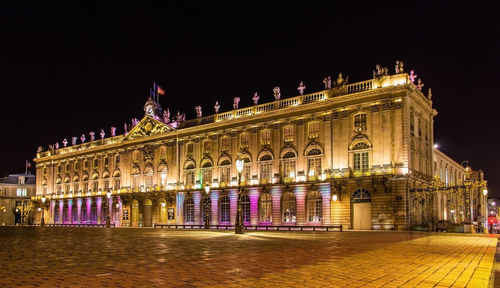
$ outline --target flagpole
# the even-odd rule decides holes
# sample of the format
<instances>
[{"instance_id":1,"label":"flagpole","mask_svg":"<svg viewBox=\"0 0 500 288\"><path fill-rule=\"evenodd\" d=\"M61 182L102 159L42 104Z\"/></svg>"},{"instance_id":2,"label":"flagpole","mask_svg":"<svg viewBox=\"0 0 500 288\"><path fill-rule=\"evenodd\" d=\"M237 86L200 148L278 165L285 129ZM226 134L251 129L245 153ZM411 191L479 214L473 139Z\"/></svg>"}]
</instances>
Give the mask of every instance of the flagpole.
<instances>
[{"instance_id":1,"label":"flagpole","mask_svg":"<svg viewBox=\"0 0 500 288\"><path fill-rule=\"evenodd\" d=\"M26 159L25 166L25 174L27 174L27 170L28 162Z\"/></svg>"},{"instance_id":2,"label":"flagpole","mask_svg":"<svg viewBox=\"0 0 500 288\"><path fill-rule=\"evenodd\" d=\"M156 82L154 82L153 91L153 100L156 104L157 91L157 87Z\"/></svg>"}]
</instances>

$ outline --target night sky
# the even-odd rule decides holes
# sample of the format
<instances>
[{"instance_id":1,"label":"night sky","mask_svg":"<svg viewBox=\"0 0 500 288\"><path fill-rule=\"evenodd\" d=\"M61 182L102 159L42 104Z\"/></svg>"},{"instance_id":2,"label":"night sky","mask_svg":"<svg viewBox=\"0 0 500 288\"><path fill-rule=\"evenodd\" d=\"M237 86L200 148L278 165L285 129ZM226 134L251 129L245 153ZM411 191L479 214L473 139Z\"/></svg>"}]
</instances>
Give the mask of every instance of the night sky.
<instances>
[{"instance_id":1,"label":"night sky","mask_svg":"<svg viewBox=\"0 0 500 288\"><path fill-rule=\"evenodd\" d=\"M423 91L432 88L434 107L439 113L435 118L435 139L441 150L458 162L468 160L473 168L485 171L491 193L500 197L499 158L500 136L496 118L500 86L500 19L497 7L482 4L478 1L461 7L457 2L427 4L417 1L395 2L386 6L358 4L281 4L232 2L233 5L209 4L147 4L101 3L68 1L63 4L48 4L44 1L37 4L23 3L18 6L0 7L0 96L0 120L2 124L0 175L24 171L25 160L34 158L38 146L46 147L63 139L102 129L109 135L109 126L117 126L117 133L123 133L123 124L133 117L142 118L144 104L155 80L167 91L160 101L163 108L169 107L172 114L178 110L185 113L188 119L195 118L195 105L202 105L204 115L212 114L215 101L219 101L222 111L231 110L233 97L241 97L240 107L251 106L254 91L259 93L261 103L273 100L272 87L281 86L282 98L298 95L296 88L301 80L307 86L306 93L323 89L322 79L328 75L335 77L340 72L348 76L351 83L370 79L376 63L387 67L392 75L396 59L404 61L405 72L413 69L425 84Z\"/></svg>"}]
</instances>

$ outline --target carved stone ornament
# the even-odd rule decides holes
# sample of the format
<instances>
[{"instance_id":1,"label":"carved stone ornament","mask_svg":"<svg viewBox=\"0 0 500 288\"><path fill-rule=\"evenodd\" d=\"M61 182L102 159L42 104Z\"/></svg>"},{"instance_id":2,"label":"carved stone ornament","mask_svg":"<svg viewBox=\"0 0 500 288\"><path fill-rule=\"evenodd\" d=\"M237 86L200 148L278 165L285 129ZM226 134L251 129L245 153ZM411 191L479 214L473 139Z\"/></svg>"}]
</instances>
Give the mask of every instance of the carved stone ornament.
<instances>
[{"instance_id":1,"label":"carved stone ornament","mask_svg":"<svg viewBox=\"0 0 500 288\"><path fill-rule=\"evenodd\" d=\"M124 140L129 140L138 138L155 135L175 130L173 128L167 125L160 121L152 119L151 117L144 117L127 135Z\"/></svg>"},{"instance_id":2,"label":"carved stone ornament","mask_svg":"<svg viewBox=\"0 0 500 288\"><path fill-rule=\"evenodd\" d=\"M151 146L148 145L143 148L143 153L144 161L145 163L149 163L153 162L154 158L154 148Z\"/></svg>"}]
</instances>

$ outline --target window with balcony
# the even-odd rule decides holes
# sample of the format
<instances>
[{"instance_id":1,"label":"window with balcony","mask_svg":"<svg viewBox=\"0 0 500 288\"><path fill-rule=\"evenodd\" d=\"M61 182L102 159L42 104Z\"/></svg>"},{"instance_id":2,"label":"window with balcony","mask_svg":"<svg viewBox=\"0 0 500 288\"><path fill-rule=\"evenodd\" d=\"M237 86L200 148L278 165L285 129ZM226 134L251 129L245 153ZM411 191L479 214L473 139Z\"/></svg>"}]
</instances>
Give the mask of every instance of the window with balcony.
<instances>
[{"instance_id":1,"label":"window with balcony","mask_svg":"<svg viewBox=\"0 0 500 288\"><path fill-rule=\"evenodd\" d=\"M364 172L369 170L369 154L368 150L370 149L369 145L363 142L360 142L355 145L353 149L354 151L354 168L353 166L354 171L357 171Z\"/></svg>"}]
</instances>

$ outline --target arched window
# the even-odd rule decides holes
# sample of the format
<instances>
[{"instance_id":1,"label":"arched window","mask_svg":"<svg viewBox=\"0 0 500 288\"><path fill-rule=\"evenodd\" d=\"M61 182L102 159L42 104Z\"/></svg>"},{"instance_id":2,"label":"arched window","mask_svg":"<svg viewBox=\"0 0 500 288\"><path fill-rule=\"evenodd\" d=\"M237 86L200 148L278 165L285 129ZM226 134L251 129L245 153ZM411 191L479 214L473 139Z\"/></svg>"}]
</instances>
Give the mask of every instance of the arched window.
<instances>
[{"instance_id":1,"label":"arched window","mask_svg":"<svg viewBox=\"0 0 500 288\"><path fill-rule=\"evenodd\" d=\"M229 223L230 221L230 200L228 196L223 196L220 201L220 222L223 223Z\"/></svg>"},{"instance_id":2,"label":"arched window","mask_svg":"<svg viewBox=\"0 0 500 288\"><path fill-rule=\"evenodd\" d=\"M194 163L188 163L190 164L185 167L186 183L186 184L189 188L190 187L195 184L195 167Z\"/></svg>"},{"instance_id":3,"label":"arched window","mask_svg":"<svg viewBox=\"0 0 500 288\"><path fill-rule=\"evenodd\" d=\"M360 188L353 192L351 201L354 203L367 202L371 202L371 195L366 189Z\"/></svg>"},{"instance_id":4,"label":"arched window","mask_svg":"<svg viewBox=\"0 0 500 288\"><path fill-rule=\"evenodd\" d=\"M320 176L322 173L321 160L321 156L319 156L323 153L318 148L314 148L310 150L309 149L307 156L308 156L307 161L308 166L307 167L307 175L312 176Z\"/></svg>"},{"instance_id":5,"label":"arched window","mask_svg":"<svg viewBox=\"0 0 500 288\"><path fill-rule=\"evenodd\" d=\"M220 165L220 183L224 183L228 184L230 183L231 169L231 164L230 160L226 159L222 161L221 160L219 167Z\"/></svg>"},{"instance_id":6,"label":"arched window","mask_svg":"<svg viewBox=\"0 0 500 288\"><path fill-rule=\"evenodd\" d=\"M271 223L272 221L272 199L270 193L262 193L259 200L259 222L264 223Z\"/></svg>"},{"instance_id":7,"label":"arched window","mask_svg":"<svg viewBox=\"0 0 500 288\"><path fill-rule=\"evenodd\" d=\"M317 191L312 191L308 193L307 198L307 213L308 221L317 223L322 221L322 199L321 194Z\"/></svg>"},{"instance_id":8,"label":"arched window","mask_svg":"<svg viewBox=\"0 0 500 288\"><path fill-rule=\"evenodd\" d=\"M272 156L269 154L265 154L259 159L260 173L260 178L263 184L264 183L271 183L272 181Z\"/></svg>"},{"instance_id":9,"label":"arched window","mask_svg":"<svg viewBox=\"0 0 500 288\"><path fill-rule=\"evenodd\" d=\"M293 178L296 176L296 153L292 151L288 151L283 155L282 165L283 169L282 172L284 177L288 177Z\"/></svg>"},{"instance_id":10,"label":"arched window","mask_svg":"<svg viewBox=\"0 0 500 288\"><path fill-rule=\"evenodd\" d=\"M285 223L295 223L296 221L296 200L295 195L291 192L285 192L282 197L281 206L282 215L283 219L282 221Z\"/></svg>"},{"instance_id":11,"label":"arched window","mask_svg":"<svg viewBox=\"0 0 500 288\"><path fill-rule=\"evenodd\" d=\"M185 202L185 222L194 222L194 202L192 197L188 197Z\"/></svg>"},{"instance_id":12,"label":"arched window","mask_svg":"<svg viewBox=\"0 0 500 288\"><path fill-rule=\"evenodd\" d=\"M241 209L242 215L242 221L245 223L250 223L250 199L248 195L241 195L239 200L240 202Z\"/></svg>"},{"instance_id":13,"label":"arched window","mask_svg":"<svg viewBox=\"0 0 500 288\"><path fill-rule=\"evenodd\" d=\"M212 164L210 161L206 161L206 162L202 164L202 183L205 184L211 184L212 180Z\"/></svg>"},{"instance_id":14,"label":"arched window","mask_svg":"<svg viewBox=\"0 0 500 288\"><path fill-rule=\"evenodd\" d=\"M371 148L370 147L367 143L363 142L359 142L354 146L352 150L354 150L354 168L353 166L354 171L359 171L363 172L368 171L369 167L369 157L367 149Z\"/></svg>"}]
</instances>

